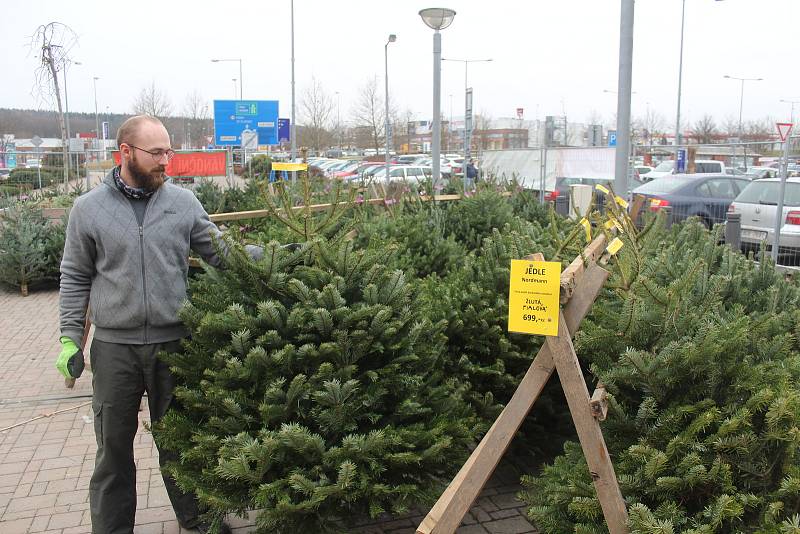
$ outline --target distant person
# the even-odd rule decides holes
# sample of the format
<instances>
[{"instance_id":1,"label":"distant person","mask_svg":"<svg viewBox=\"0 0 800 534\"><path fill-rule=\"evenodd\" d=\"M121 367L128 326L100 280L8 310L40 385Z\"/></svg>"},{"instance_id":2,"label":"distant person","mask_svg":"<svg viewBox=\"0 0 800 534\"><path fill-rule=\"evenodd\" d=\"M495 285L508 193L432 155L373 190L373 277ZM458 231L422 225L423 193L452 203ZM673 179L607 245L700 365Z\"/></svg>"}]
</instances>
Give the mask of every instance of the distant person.
<instances>
[{"instance_id":1,"label":"distant person","mask_svg":"<svg viewBox=\"0 0 800 534\"><path fill-rule=\"evenodd\" d=\"M469 159L466 168L466 187L469 191L475 188L475 183L478 176L478 172L473 159Z\"/></svg>"},{"instance_id":2,"label":"distant person","mask_svg":"<svg viewBox=\"0 0 800 534\"><path fill-rule=\"evenodd\" d=\"M138 410L143 394L147 391L151 422L161 419L173 403L176 381L167 364L157 358L159 351L180 351L180 340L190 334L177 315L186 295L189 250L194 251L213 267L222 264L211 239L221 234L193 193L166 181L165 169L174 155L168 132L157 118L139 115L126 120L118 130L117 140L121 162L108 173L102 184L77 199L70 214L61 269L60 300L61 351L55 367L67 378L79 378L85 365L80 347L88 307L95 332L91 347L94 425L97 447L95 466L88 489L93 534L133 534L137 497L133 444L138 426ZM196 495L183 493L172 478L162 471L162 478L180 526L206 532L211 526L200 521ZM159 449L160 466L176 456ZM263 252L259 247L248 247L249 253L257 258ZM230 533L230 528L223 523L220 533Z\"/></svg>"}]
</instances>

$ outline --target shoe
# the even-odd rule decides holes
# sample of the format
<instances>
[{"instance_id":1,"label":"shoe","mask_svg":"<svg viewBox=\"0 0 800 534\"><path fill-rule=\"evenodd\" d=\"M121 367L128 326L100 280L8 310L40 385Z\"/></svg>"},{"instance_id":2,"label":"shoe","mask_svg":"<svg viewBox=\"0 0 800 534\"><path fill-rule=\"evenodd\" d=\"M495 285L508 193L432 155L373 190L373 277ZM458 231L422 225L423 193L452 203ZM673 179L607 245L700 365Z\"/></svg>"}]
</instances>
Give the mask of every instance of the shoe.
<instances>
[{"instance_id":1,"label":"shoe","mask_svg":"<svg viewBox=\"0 0 800 534\"><path fill-rule=\"evenodd\" d=\"M195 526L193 528L201 534L207 534L211 532L211 524L203 522L204 523L199 523ZM218 531L218 534L232 534L232 531L230 527L227 523L223 521Z\"/></svg>"}]
</instances>

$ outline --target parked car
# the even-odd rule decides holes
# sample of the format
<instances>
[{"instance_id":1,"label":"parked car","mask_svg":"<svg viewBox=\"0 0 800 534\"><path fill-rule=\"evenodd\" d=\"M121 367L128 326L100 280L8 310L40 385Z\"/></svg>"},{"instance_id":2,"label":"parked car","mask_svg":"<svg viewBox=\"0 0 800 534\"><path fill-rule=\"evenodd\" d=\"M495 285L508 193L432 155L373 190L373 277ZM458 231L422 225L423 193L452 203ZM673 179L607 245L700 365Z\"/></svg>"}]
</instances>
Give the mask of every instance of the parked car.
<instances>
[{"instance_id":1,"label":"parked car","mask_svg":"<svg viewBox=\"0 0 800 534\"><path fill-rule=\"evenodd\" d=\"M415 165L399 165L395 166L391 166L389 170L389 177L388 182L401 182L405 181L412 185L417 185L424 182L432 177L432 171L431 167ZM373 175L374 180L383 182L387 182L385 170L385 167L380 167Z\"/></svg>"},{"instance_id":2,"label":"parked car","mask_svg":"<svg viewBox=\"0 0 800 534\"><path fill-rule=\"evenodd\" d=\"M334 176L338 178L350 180L360 179L366 171L374 167L378 167L384 164L383 163L375 162L363 162L359 161L354 169L347 171L341 171L337 172Z\"/></svg>"},{"instance_id":3,"label":"parked car","mask_svg":"<svg viewBox=\"0 0 800 534\"><path fill-rule=\"evenodd\" d=\"M545 201L556 201L560 198L565 199L569 199L571 185L588 185L594 188L597 184L607 188L613 188L613 180L602 178L586 178L564 177L558 177L556 180L555 190L546 192ZM595 205L599 207L603 206L605 201L605 194L595 188ZM633 189L643 184L643 182L634 178L633 183L629 184L629 190Z\"/></svg>"},{"instance_id":4,"label":"parked car","mask_svg":"<svg viewBox=\"0 0 800 534\"><path fill-rule=\"evenodd\" d=\"M453 165L456 163L452 160L442 157L440 160L440 173L443 175L451 175L453 171ZM414 161L414 165L428 166L432 166L433 161L431 157L425 156Z\"/></svg>"},{"instance_id":5,"label":"parked car","mask_svg":"<svg viewBox=\"0 0 800 534\"><path fill-rule=\"evenodd\" d=\"M412 154L410 155L400 155L393 158L392 159L391 163L396 164L401 164L405 165L408 164L412 164L422 156L418 154Z\"/></svg>"},{"instance_id":6,"label":"parked car","mask_svg":"<svg viewBox=\"0 0 800 534\"><path fill-rule=\"evenodd\" d=\"M350 160L344 165L338 168L334 169L330 169L327 173L329 177L336 178L341 178L345 176L349 175L357 169L362 163L361 161L354 161Z\"/></svg>"},{"instance_id":7,"label":"parked car","mask_svg":"<svg viewBox=\"0 0 800 534\"><path fill-rule=\"evenodd\" d=\"M742 169L738 169L743 171L743 176L744 176L752 180L777 177L779 176L779 169L771 167L757 166L755 167L748 167L746 170Z\"/></svg>"},{"instance_id":8,"label":"parked car","mask_svg":"<svg viewBox=\"0 0 800 534\"><path fill-rule=\"evenodd\" d=\"M634 169L639 175L641 177L648 174L649 173L654 170L654 167L645 165L634 165Z\"/></svg>"},{"instance_id":9,"label":"parked car","mask_svg":"<svg viewBox=\"0 0 800 534\"><path fill-rule=\"evenodd\" d=\"M673 174L674 166L674 160L667 160L660 163L654 168L649 172L645 174L640 174L640 178L644 181L649 181L666 176Z\"/></svg>"},{"instance_id":10,"label":"parked car","mask_svg":"<svg viewBox=\"0 0 800 534\"><path fill-rule=\"evenodd\" d=\"M736 198L728 211L741 214L741 242L743 250L757 249L763 241L769 251L775 244L774 229L777 213L780 185L780 178L767 178L750 182ZM782 222L778 247L779 262L784 263L788 258L796 262L800 257L800 177L789 177L786 183L783 212L780 217Z\"/></svg>"},{"instance_id":11,"label":"parked car","mask_svg":"<svg viewBox=\"0 0 800 534\"><path fill-rule=\"evenodd\" d=\"M746 179L725 174L679 174L653 180L632 190L634 195L643 195L653 212L668 206L672 209L672 221L681 221L693 216L698 216L710 229L713 225L725 222L729 205L750 182Z\"/></svg>"}]
</instances>

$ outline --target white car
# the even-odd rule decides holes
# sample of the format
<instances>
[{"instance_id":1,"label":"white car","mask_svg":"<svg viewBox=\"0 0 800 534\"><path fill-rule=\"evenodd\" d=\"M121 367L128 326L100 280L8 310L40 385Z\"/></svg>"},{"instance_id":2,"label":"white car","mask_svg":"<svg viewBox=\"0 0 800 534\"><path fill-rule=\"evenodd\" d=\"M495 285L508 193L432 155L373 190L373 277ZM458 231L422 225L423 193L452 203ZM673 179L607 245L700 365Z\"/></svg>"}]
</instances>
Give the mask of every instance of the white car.
<instances>
[{"instance_id":1,"label":"white car","mask_svg":"<svg viewBox=\"0 0 800 534\"><path fill-rule=\"evenodd\" d=\"M645 174L640 174L640 178L644 181L649 181L666 176L673 174L674 168L674 160L667 160L660 163L654 168L649 172Z\"/></svg>"},{"instance_id":2,"label":"white car","mask_svg":"<svg viewBox=\"0 0 800 534\"><path fill-rule=\"evenodd\" d=\"M443 175L451 175L454 165L458 168L458 164L452 160L442 157L440 160L440 173ZM414 165L419 165L428 167L432 167L432 163L433 161L431 157L427 156L423 158L420 158L414 162Z\"/></svg>"},{"instance_id":3,"label":"white car","mask_svg":"<svg viewBox=\"0 0 800 534\"><path fill-rule=\"evenodd\" d=\"M775 242L774 229L777 213L777 204L779 196L780 178L766 178L750 182L735 199L728 209L729 212L741 214L741 241L743 249L757 249L763 241L770 251ZM800 258L800 177L789 177L786 183L783 212L780 216L781 224L779 246L779 257Z\"/></svg>"},{"instance_id":4,"label":"white car","mask_svg":"<svg viewBox=\"0 0 800 534\"><path fill-rule=\"evenodd\" d=\"M432 177L432 171L431 167L418 165L394 165L390 167L388 181L386 178L385 167L382 167L372 175L372 180L383 182L401 182L405 181L412 185L416 185L424 182Z\"/></svg>"}]
</instances>

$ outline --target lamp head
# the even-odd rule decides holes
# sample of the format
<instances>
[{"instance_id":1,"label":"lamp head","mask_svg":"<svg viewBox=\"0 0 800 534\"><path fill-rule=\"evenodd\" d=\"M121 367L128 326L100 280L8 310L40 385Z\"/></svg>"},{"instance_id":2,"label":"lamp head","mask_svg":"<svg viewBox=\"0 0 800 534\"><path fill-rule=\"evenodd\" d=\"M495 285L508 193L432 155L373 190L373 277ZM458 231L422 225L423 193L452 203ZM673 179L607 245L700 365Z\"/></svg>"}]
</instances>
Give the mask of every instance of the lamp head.
<instances>
[{"instance_id":1,"label":"lamp head","mask_svg":"<svg viewBox=\"0 0 800 534\"><path fill-rule=\"evenodd\" d=\"M397 38L395 34L390 34L388 40L388 42L393 43L391 42L396 42Z\"/></svg>"},{"instance_id":2,"label":"lamp head","mask_svg":"<svg viewBox=\"0 0 800 534\"><path fill-rule=\"evenodd\" d=\"M419 11L419 14L427 26L438 31L446 28L452 23L456 13L454 10L446 8L427 8Z\"/></svg>"}]
</instances>

